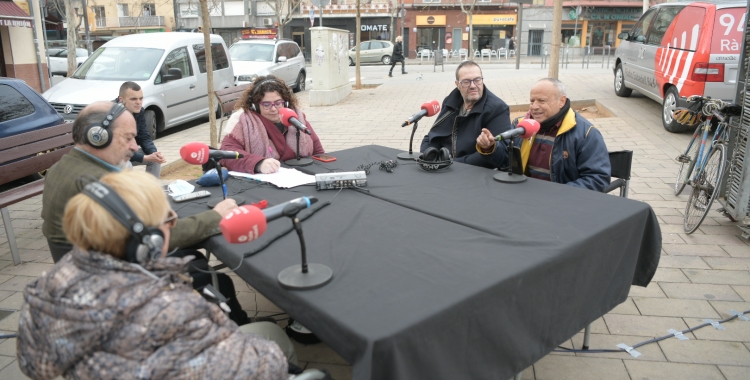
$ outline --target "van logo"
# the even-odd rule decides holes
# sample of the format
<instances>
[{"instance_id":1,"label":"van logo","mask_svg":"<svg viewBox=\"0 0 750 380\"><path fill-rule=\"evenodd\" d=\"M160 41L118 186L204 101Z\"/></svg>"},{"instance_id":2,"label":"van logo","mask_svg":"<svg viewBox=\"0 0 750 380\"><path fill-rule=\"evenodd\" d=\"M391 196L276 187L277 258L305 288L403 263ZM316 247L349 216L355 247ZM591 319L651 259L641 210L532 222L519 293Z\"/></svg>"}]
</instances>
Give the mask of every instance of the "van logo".
<instances>
[{"instance_id":1,"label":"van logo","mask_svg":"<svg viewBox=\"0 0 750 380\"><path fill-rule=\"evenodd\" d=\"M73 110L73 105L66 105L64 108L64 113L66 114L70 114Z\"/></svg>"}]
</instances>

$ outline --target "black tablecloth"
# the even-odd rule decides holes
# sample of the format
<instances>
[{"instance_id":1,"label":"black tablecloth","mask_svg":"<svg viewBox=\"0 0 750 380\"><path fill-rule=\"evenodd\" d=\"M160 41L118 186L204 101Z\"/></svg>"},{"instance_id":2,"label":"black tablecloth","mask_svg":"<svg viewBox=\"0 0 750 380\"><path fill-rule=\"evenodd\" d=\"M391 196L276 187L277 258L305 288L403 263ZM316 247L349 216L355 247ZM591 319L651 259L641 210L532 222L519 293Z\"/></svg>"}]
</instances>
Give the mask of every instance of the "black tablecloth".
<instances>
[{"instance_id":1,"label":"black tablecloth","mask_svg":"<svg viewBox=\"0 0 750 380\"><path fill-rule=\"evenodd\" d=\"M229 180L230 194L237 194L252 202L267 198L270 206L303 195L314 195L322 200L299 216L315 213L303 222L309 262L325 264L335 271L332 282L316 290L292 291L282 288L275 278L282 269L300 262L299 241L293 231L243 261L236 273L309 329L354 366L355 379L405 379L508 378L538 360L587 325L626 299L631 281L647 285L657 265L662 237L653 211L645 203L531 179L521 184L503 184L492 180L493 171L457 163L444 172L423 172L413 163L401 162L392 174L372 167L368 179L369 194L354 191L317 191L309 185L283 191L257 182ZM352 171L359 165L394 158L398 151L376 145L332 153L338 161L302 168L311 172ZM230 245L220 235L209 240L206 246L231 268L239 264L244 253L252 252L289 228L292 222L282 219L269 223L267 232L258 240L245 245ZM205 201L173 205L182 217L205 210Z\"/></svg>"}]
</instances>

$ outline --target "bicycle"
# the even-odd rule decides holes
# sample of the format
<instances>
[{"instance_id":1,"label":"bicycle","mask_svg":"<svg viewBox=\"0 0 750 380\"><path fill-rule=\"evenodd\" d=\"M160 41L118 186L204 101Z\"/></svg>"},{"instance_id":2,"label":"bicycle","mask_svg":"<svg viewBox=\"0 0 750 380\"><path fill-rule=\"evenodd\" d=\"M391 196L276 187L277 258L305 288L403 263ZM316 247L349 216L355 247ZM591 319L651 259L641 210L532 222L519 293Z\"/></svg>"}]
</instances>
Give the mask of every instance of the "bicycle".
<instances>
[{"instance_id":1,"label":"bicycle","mask_svg":"<svg viewBox=\"0 0 750 380\"><path fill-rule=\"evenodd\" d=\"M687 234L693 233L701 224L708 213L715 198L719 195L717 191L725 173L726 163L726 151L728 143L728 126L727 117L737 114L738 106L708 97L692 96L688 98L688 109L679 109L674 111L675 118L686 124L693 124L700 121L684 154L677 157L676 161L681 163L674 187L674 195L679 195L687 184L691 185L692 190L688 199L684 215L683 228ZM706 145L711 127L713 118L717 118L719 122L710 144Z\"/></svg>"}]
</instances>

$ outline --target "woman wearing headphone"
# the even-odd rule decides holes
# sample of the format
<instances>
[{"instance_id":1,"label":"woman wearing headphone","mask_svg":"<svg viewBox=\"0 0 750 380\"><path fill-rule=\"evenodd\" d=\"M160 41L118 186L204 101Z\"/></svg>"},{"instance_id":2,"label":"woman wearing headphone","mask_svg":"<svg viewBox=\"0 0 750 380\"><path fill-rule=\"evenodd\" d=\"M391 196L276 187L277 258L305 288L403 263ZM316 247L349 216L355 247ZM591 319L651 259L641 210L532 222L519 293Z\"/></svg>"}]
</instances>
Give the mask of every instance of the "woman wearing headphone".
<instances>
[{"instance_id":1,"label":"woman wearing headphone","mask_svg":"<svg viewBox=\"0 0 750 380\"><path fill-rule=\"evenodd\" d=\"M24 294L25 303L20 311L17 348L19 366L26 375L35 379L51 379L57 377L109 379L120 378L158 379L162 378L239 379L288 379L287 357L295 361L293 347L283 331L272 322L257 322L238 328L217 305L208 302L192 288L186 268L191 258L160 257L167 249L171 230L178 216L171 209L157 180L146 172L127 171L104 175L99 181L90 183L65 206L63 228L74 249L38 279L27 285ZM131 233L123 226L139 224L145 228L132 228L142 234ZM101 205L115 205L119 212L111 213ZM139 183L138 191L133 190L132 183Z\"/></svg>"},{"instance_id":2,"label":"woman wearing headphone","mask_svg":"<svg viewBox=\"0 0 750 380\"><path fill-rule=\"evenodd\" d=\"M272 173L278 171L281 161L285 161L296 157L297 135L294 129L283 126L279 112L279 108L290 108L296 112L299 120L311 131L311 136L301 132L299 141L300 157L308 157L325 152L317 135L299 108L298 102L291 89L281 80L271 75L257 78L251 87L244 94L237 104L241 111L234 114L226 125L232 130L222 141L221 150L236 151L244 155L244 158L235 160L222 160L222 164L230 170L248 173Z\"/></svg>"}]
</instances>

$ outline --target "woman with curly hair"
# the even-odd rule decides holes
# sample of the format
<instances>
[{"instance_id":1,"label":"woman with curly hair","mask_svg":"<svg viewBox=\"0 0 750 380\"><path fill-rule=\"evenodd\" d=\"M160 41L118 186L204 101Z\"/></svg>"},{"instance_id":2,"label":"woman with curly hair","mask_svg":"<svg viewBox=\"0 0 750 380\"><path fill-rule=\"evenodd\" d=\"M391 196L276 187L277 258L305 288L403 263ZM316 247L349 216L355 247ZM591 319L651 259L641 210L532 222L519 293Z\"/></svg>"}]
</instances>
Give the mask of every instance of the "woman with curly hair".
<instances>
[{"instance_id":1,"label":"woman with curly hair","mask_svg":"<svg viewBox=\"0 0 750 380\"><path fill-rule=\"evenodd\" d=\"M235 112L226 125L232 131L222 140L221 150L236 151L244 155L244 158L235 160L222 160L222 164L230 170L248 173L272 173L278 171L281 161L296 158L297 134L282 124L279 112L279 108L290 108L297 113L299 121L306 125L312 135L303 133L299 135L300 156L307 157L325 152L317 135L305 118L291 89L280 79L270 75L257 78L251 87L243 94L237 105L241 112Z\"/></svg>"}]
</instances>

